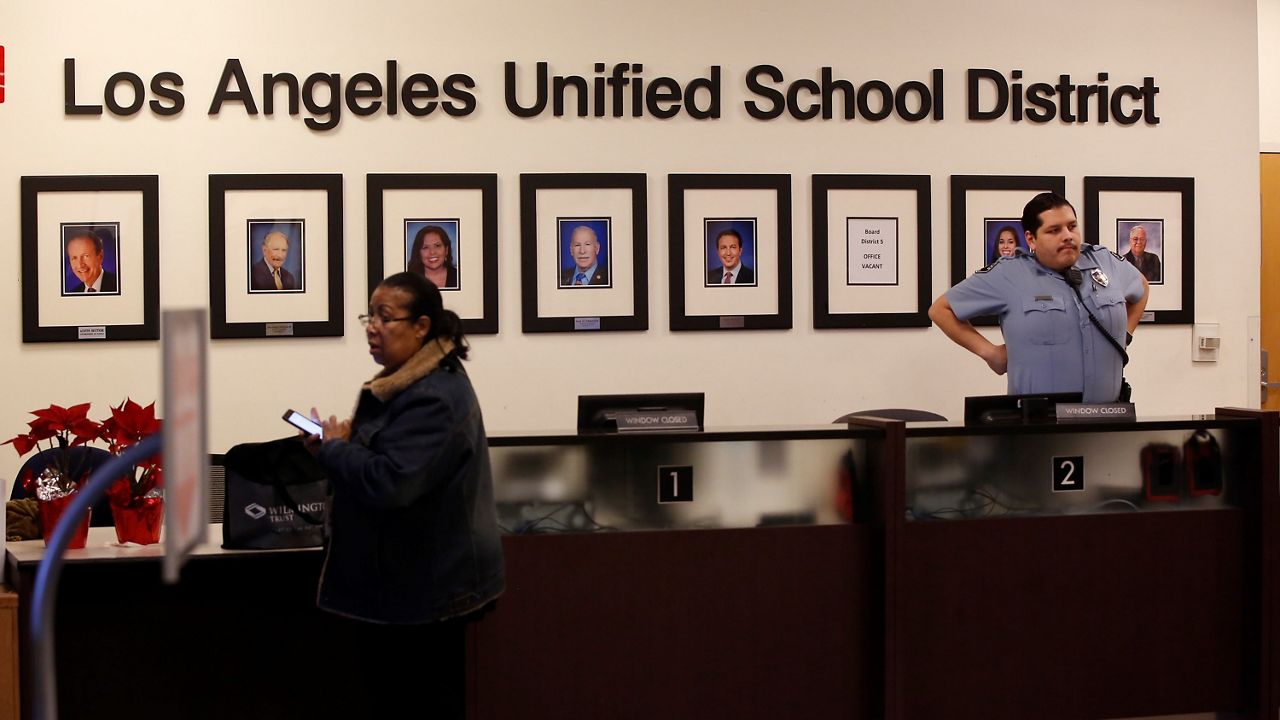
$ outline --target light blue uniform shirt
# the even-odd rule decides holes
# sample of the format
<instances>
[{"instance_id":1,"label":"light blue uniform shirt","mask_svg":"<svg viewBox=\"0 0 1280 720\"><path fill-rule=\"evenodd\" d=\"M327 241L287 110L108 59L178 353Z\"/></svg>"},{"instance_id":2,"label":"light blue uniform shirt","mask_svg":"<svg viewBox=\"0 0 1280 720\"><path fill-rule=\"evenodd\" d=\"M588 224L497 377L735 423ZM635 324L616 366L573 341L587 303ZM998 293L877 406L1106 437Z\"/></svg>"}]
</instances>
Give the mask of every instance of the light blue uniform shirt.
<instances>
[{"instance_id":1,"label":"light blue uniform shirt","mask_svg":"<svg viewBox=\"0 0 1280 720\"><path fill-rule=\"evenodd\" d=\"M1002 258L953 287L945 295L959 320L992 315L999 317L1008 351L1008 393L1031 394L1082 392L1084 402L1115 402L1120 392L1123 362L1119 352L1102 336L1081 307L1075 293L1061 274L1040 264L1034 257L1019 250L1015 256ZM1105 328L1123 347L1127 329L1126 302L1137 302L1144 295L1142 276L1136 268L1105 248L1084 243L1076 266L1082 273L1080 297Z\"/></svg>"}]
</instances>

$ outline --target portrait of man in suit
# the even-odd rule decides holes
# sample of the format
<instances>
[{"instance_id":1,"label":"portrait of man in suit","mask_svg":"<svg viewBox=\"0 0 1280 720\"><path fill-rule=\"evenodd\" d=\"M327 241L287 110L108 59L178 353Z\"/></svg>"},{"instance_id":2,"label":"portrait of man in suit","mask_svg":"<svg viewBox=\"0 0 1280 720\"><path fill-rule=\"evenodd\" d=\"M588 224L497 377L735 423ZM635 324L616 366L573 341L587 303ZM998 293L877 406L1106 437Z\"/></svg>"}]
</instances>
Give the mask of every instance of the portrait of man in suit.
<instances>
[{"instance_id":1,"label":"portrait of man in suit","mask_svg":"<svg viewBox=\"0 0 1280 720\"><path fill-rule=\"evenodd\" d=\"M706 286L754 286L756 282L754 270L751 264L754 254L753 240L755 223L753 219L707 219L706 224L707 245L708 249Z\"/></svg>"},{"instance_id":2,"label":"portrait of man in suit","mask_svg":"<svg viewBox=\"0 0 1280 720\"><path fill-rule=\"evenodd\" d=\"M611 287L607 252L603 250L608 240L609 219L568 219L560 218L559 222L561 239L561 264L559 287L564 288Z\"/></svg>"},{"instance_id":3,"label":"portrait of man in suit","mask_svg":"<svg viewBox=\"0 0 1280 720\"><path fill-rule=\"evenodd\" d=\"M1122 257L1141 272L1150 284L1162 284L1163 278L1161 258L1163 220L1119 220L1117 230L1117 247Z\"/></svg>"},{"instance_id":4,"label":"portrait of man in suit","mask_svg":"<svg viewBox=\"0 0 1280 720\"><path fill-rule=\"evenodd\" d=\"M62 225L63 241L66 260L63 295L119 295L119 279L116 266L118 255L117 243L118 224L102 225Z\"/></svg>"},{"instance_id":5,"label":"portrait of man in suit","mask_svg":"<svg viewBox=\"0 0 1280 720\"><path fill-rule=\"evenodd\" d=\"M295 252L302 240L302 221L256 221L250 220L249 227L251 250L249 256L251 260L250 273L250 292L297 292L302 290L300 279L301 263ZM260 238L260 242L255 242L255 238Z\"/></svg>"}]
</instances>

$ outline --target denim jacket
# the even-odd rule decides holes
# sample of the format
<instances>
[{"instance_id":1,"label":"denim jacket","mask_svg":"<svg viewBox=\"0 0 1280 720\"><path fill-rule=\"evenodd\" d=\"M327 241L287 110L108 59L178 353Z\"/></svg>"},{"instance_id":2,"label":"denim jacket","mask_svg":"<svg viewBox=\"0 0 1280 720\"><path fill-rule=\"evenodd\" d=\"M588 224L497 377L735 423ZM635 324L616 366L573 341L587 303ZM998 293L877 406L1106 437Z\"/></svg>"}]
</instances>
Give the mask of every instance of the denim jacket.
<instances>
[{"instance_id":1,"label":"denim jacket","mask_svg":"<svg viewBox=\"0 0 1280 720\"><path fill-rule=\"evenodd\" d=\"M436 338L392 374L378 376L361 388L349 440L325 440L318 455L332 486L329 532L317 600L320 609L379 623L423 623L459 616L478 609L504 591L503 560L495 513L488 448L479 405L467 375L451 357L440 363L452 349L451 343Z\"/></svg>"}]
</instances>

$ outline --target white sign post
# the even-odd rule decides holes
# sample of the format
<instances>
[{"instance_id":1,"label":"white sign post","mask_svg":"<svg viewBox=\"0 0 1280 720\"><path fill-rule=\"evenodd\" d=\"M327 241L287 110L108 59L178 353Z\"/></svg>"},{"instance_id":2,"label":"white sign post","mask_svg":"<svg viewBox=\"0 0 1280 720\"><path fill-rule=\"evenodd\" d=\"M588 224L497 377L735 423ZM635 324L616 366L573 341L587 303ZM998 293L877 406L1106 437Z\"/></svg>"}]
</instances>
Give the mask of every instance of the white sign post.
<instances>
[{"instance_id":1,"label":"white sign post","mask_svg":"<svg viewBox=\"0 0 1280 720\"><path fill-rule=\"evenodd\" d=\"M163 464L165 476L165 552L163 570L165 583L176 583L186 557L194 547L207 540L209 491L207 441L207 375L206 346L208 335L206 310L202 309L164 311L162 315L164 430Z\"/></svg>"}]
</instances>

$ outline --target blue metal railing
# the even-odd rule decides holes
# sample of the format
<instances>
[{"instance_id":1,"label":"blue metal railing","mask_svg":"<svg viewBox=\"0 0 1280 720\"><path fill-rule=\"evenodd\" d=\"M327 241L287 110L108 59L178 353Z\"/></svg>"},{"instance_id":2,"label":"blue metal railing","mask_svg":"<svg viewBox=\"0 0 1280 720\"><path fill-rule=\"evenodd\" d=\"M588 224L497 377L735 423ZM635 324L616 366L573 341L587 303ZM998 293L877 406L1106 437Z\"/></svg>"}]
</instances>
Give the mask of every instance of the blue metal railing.
<instances>
[{"instance_id":1,"label":"blue metal railing","mask_svg":"<svg viewBox=\"0 0 1280 720\"><path fill-rule=\"evenodd\" d=\"M88 481L73 497L46 544L46 550L36 575L30 619L30 634L34 656L34 668L36 684L33 702L33 717L37 720L54 720L58 717L54 619L59 579L64 562L64 554L73 534L87 510L104 495L110 486L136 464L160 452L162 448L162 432L157 432L109 460L92 473Z\"/></svg>"}]
</instances>

